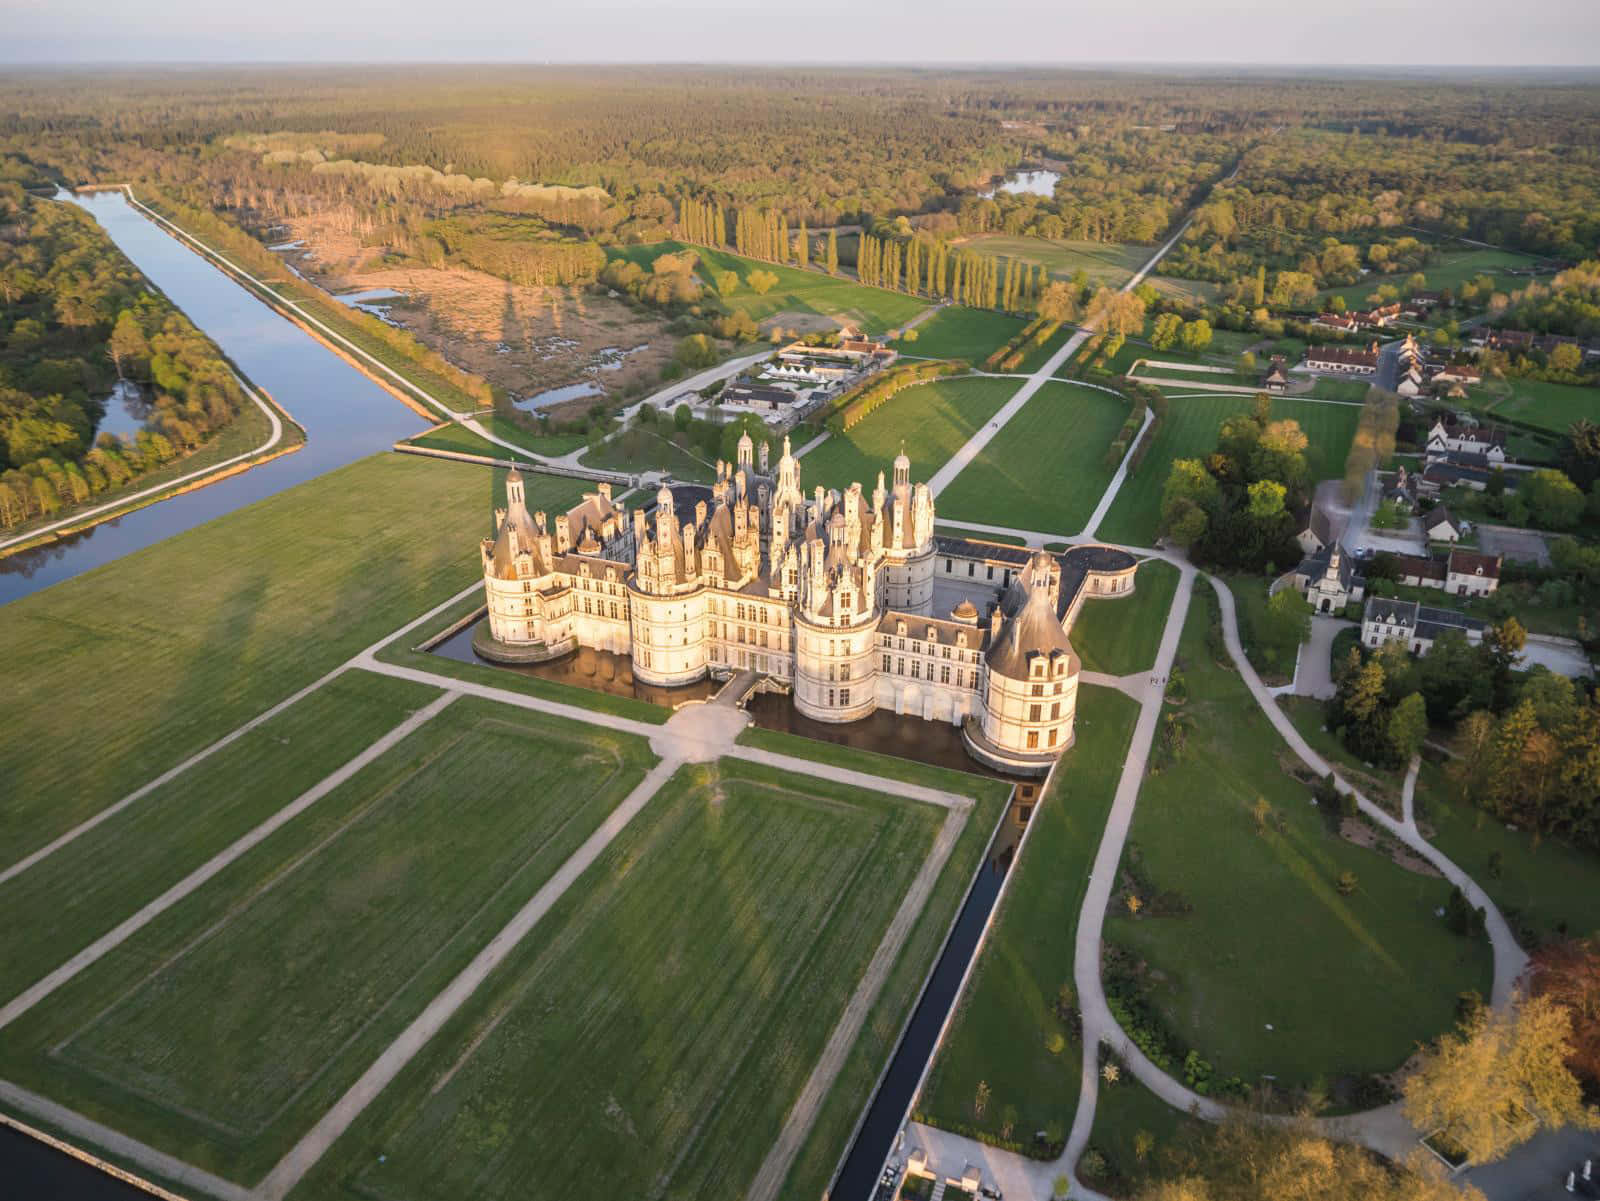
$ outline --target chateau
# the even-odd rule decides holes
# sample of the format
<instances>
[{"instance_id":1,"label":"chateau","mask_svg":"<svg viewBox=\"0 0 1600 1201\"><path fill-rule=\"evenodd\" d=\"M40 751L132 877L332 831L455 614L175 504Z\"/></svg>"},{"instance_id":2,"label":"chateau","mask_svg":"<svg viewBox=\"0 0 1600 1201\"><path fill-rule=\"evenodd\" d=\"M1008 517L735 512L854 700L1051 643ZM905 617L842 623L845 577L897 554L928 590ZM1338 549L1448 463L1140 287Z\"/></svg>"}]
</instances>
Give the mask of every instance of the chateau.
<instances>
[{"instance_id":1,"label":"chateau","mask_svg":"<svg viewBox=\"0 0 1600 1201\"><path fill-rule=\"evenodd\" d=\"M739 441L736 464L719 464L715 486L662 486L651 509L624 510L605 484L566 514L529 513L519 472L507 476L507 508L495 512L496 535L480 544L489 620L474 643L481 656L505 662L545 662L585 646L631 657L634 679L668 687L750 671L767 687L788 691L801 714L826 723L857 721L879 710L958 725L969 753L992 768L1040 776L1073 740L1080 661L1067 635L1085 599L1130 595L1138 560L1128 553L1104 546L1080 546L1060 554L935 535L933 498L926 484L911 482L909 459L902 453L869 495L855 482L843 494L818 487L807 498L787 438L774 472L764 442L758 462L747 435Z\"/></svg>"}]
</instances>

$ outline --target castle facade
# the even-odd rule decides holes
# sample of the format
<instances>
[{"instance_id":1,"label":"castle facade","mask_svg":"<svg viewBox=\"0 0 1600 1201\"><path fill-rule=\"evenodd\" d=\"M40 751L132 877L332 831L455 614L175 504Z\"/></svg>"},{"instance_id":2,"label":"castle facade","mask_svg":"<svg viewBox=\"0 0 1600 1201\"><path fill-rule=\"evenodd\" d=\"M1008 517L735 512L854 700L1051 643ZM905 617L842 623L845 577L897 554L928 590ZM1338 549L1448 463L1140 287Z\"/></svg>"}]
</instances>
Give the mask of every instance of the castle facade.
<instances>
[{"instance_id":1,"label":"castle facade","mask_svg":"<svg viewBox=\"0 0 1600 1201\"><path fill-rule=\"evenodd\" d=\"M539 663L586 646L631 657L635 680L669 687L751 671L790 695L801 714L825 722L854 722L880 709L960 726L968 751L987 765L1018 774L1041 775L1073 740L1080 663L1067 634L1085 600L1130 595L1137 561L1126 552L1103 546L1077 546L1060 555L934 534L934 502L926 483L911 483L909 459L902 453L869 495L856 482L842 493L818 487L807 497L787 439L774 471L746 436L739 442L736 464L719 464L715 486L662 487L652 507L624 510L605 484L566 514L529 513L519 472L507 476L507 508L495 511L496 534L480 544L489 620L474 645L488 659Z\"/></svg>"}]
</instances>

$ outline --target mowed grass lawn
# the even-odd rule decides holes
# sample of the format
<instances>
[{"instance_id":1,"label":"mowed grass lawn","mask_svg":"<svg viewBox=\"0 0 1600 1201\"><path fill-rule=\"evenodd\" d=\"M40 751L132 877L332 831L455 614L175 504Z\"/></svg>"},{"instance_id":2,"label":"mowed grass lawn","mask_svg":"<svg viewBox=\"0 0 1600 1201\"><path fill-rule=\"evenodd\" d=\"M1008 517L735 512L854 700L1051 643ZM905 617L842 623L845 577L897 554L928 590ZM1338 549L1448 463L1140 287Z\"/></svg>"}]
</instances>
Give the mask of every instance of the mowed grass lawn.
<instances>
[{"instance_id":1,"label":"mowed grass lawn","mask_svg":"<svg viewBox=\"0 0 1600 1201\"><path fill-rule=\"evenodd\" d=\"M655 761L642 740L468 697L450 705L375 762L7 1029L6 1075L168 1152L247 1185L269 1169L599 825Z\"/></svg>"},{"instance_id":2,"label":"mowed grass lawn","mask_svg":"<svg viewBox=\"0 0 1600 1201\"><path fill-rule=\"evenodd\" d=\"M1135 813L1127 856L1137 856L1149 889L1179 895L1192 909L1181 917L1133 918L1117 904L1108 913L1106 940L1131 950L1149 966L1148 998L1176 1039L1214 1064L1219 1077L1277 1075L1281 1088L1346 1074L1390 1071L1424 1041L1453 1026L1457 995L1469 989L1487 995L1492 978L1488 942L1454 935L1435 914L1451 891L1445 880L1409 872L1331 832L1323 814L1309 804L1309 791L1279 766L1286 749L1234 671L1216 665L1206 643L1215 597L1199 589L1184 630L1180 668L1188 684L1189 749L1180 763L1145 779ZM1259 797L1272 807L1267 829L1258 833L1252 811ZM1341 896L1334 882L1348 870L1359 882L1351 896Z\"/></svg>"},{"instance_id":3,"label":"mowed grass lawn","mask_svg":"<svg viewBox=\"0 0 1600 1201\"><path fill-rule=\"evenodd\" d=\"M1572 423L1580 419L1600 422L1600 389L1532 380L1511 378L1504 381L1497 381L1477 391L1477 398L1486 398L1498 394L1489 410L1490 416L1516 419L1564 435Z\"/></svg>"},{"instance_id":4,"label":"mowed grass lawn","mask_svg":"<svg viewBox=\"0 0 1600 1201\"><path fill-rule=\"evenodd\" d=\"M1159 531L1161 499L1171 463L1176 459L1202 456L1214 449L1221 422L1231 414L1251 412L1254 398L1243 395L1176 399L1170 403L1168 416L1138 471L1126 480L1096 535L1108 541L1141 546L1152 545ZM1310 442L1306 453L1312 480L1341 477L1361 409L1357 406L1313 402L1274 396L1271 411L1273 419L1291 418L1298 422Z\"/></svg>"},{"instance_id":5,"label":"mowed grass lawn","mask_svg":"<svg viewBox=\"0 0 1600 1201\"><path fill-rule=\"evenodd\" d=\"M914 327L915 338L902 338L893 345L904 354L923 357L965 360L980 370L989 354L1005 345L1026 326L1026 321L1006 314L954 305L942 307L934 316Z\"/></svg>"},{"instance_id":6,"label":"mowed grass lawn","mask_svg":"<svg viewBox=\"0 0 1600 1201\"><path fill-rule=\"evenodd\" d=\"M905 388L842 435L836 433L802 459L802 485L808 489L818 484L842 490L857 480L870 492L880 471L888 478L892 473L892 462L903 446L910 459L913 481L927 481L1016 391L1020 383L1007 379L958 377Z\"/></svg>"},{"instance_id":7,"label":"mowed grass lawn","mask_svg":"<svg viewBox=\"0 0 1600 1201\"><path fill-rule=\"evenodd\" d=\"M0 995L14 996L304 792L440 694L435 688L358 671L343 673L328 684L0 886L0 909L19 918L0 925Z\"/></svg>"},{"instance_id":8,"label":"mowed grass lawn","mask_svg":"<svg viewBox=\"0 0 1600 1201\"><path fill-rule=\"evenodd\" d=\"M621 432L582 456L579 462L590 467L630 473L661 470L682 481L710 483L715 481L715 466L657 434L641 429L632 429Z\"/></svg>"},{"instance_id":9,"label":"mowed grass lawn","mask_svg":"<svg viewBox=\"0 0 1600 1201\"><path fill-rule=\"evenodd\" d=\"M1494 275L1499 289L1508 292L1525 288L1533 279L1529 276L1507 275L1507 268L1531 266L1537 259L1509 251L1485 249L1446 250L1436 256L1435 261L1422 268L1426 290L1458 289L1482 274ZM1411 273L1372 274L1353 285L1320 293L1320 303L1327 304L1336 296L1342 296L1350 308L1365 307L1368 297L1380 286L1387 284L1403 290Z\"/></svg>"},{"instance_id":10,"label":"mowed grass lawn","mask_svg":"<svg viewBox=\"0 0 1600 1201\"><path fill-rule=\"evenodd\" d=\"M623 1197L738 1197L747 1190L945 818L932 807L725 760L682 767L491 980L377 1101L294 1195L298 1198L376 1196L402 1201L470 1196L485 1201L526 1197L532 1180L541 1194L585 1201Z\"/></svg>"},{"instance_id":11,"label":"mowed grass lawn","mask_svg":"<svg viewBox=\"0 0 1600 1201\"><path fill-rule=\"evenodd\" d=\"M1054 240L1035 237L993 234L971 237L958 243L960 248L1036 264L1043 264L1053 277L1070 278L1082 269L1092 284L1120 287L1154 254L1153 248L1138 244L1073 240Z\"/></svg>"},{"instance_id":12,"label":"mowed grass lawn","mask_svg":"<svg viewBox=\"0 0 1600 1201\"><path fill-rule=\"evenodd\" d=\"M548 456L561 456L584 446L587 440L582 434L541 436L527 431L510 421L487 414L477 419L484 428L496 436L514 444L533 454ZM505 447L490 442L454 421L408 439L411 444L425 447L484 455L503 459L515 455Z\"/></svg>"},{"instance_id":13,"label":"mowed grass lawn","mask_svg":"<svg viewBox=\"0 0 1600 1201\"><path fill-rule=\"evenodd\" d=\"M1130 412L1122 398L1062 381L1047 381L945 489L937 500L941 517L1065 535L1079 534L1101 497L1114 472L1103 464L1107 447Z\"/></svg>"},{"instance_id":14,"label":"mowed grass lawn","mask_svg":"<svg viewBox=\"0 0 1600 1201\"><path fill-rule=\"evenodd\" d=\"M1015 1137L1026 1141L1037 1130L1069 1130L1079 1091L1081 1052L1054 1011L1060 987L1072 983L1075 932L1087 879L1139 711L1136 702L1114 690L1081 686L1075 744L1065 755L1049 791L1033 811L1027 838L994 925L918 1104L918 1118L946 1128L976 1128L996 1138L1007 1107L1016 1108ZM979 1081L988 1082L992 1095L983 1119L974 1116L973 1103ZM1051 1051L1048 1039L1058 1034L1068 1041L1059 1051Z\"/></svg>"},{"instance_id":15,"label":"mowed grass lawn","mask_svg":"<svg viewBox=\"0 0 1600 1201\"><path fill-rule=\"evenodd\" d=\"M362 461L4 606L0 619L0 662L4 662L10 714L0 731L0 863L10 864L227 733L479 578L475 540L490 531L492 508L503 491L497 473L475 466L387 453ZM583 482L529 474L529 505L552 509L577 502Z\"/></svg>"},{"instance_id":16,"label":"mowed grass lawn","mask_svg":"<svg viewBox=\"0 0 1600 1201\"><path fill-rule=\"evenodd\" d=\"M1153 666L1179 579L1179 569L1161 559L1149 559L1138 565L1133 596L1097 598L1092 594L1084 603L1069 634L1085 669L1121 676L1148 670Z\"/></svg>"},{"instance_id":17,"label":"mowed grass lawn","mask_svg":"<svg viewBox=\"0 0 1600 1201\"><path fill-rule=\"evenodd\" d=\"M612 257L624 257L648 267L661 254L690 248L699 256L697 271L708 290L732 310L745 312L758 323L778 314L815 313L842 323L859 324L867 333L880 333L903 324L928 307L927 300L860 284L850 279L830 276L821 271L799 269L742 257L730 252L668 241L647 246L608 249ZM752 271L763 270L776 275L779 282L762 296L751 289L748 282ZM728 296L720 296L714 282L716 272L734 271L740 282Z\"/></svg>"}]
</instances>

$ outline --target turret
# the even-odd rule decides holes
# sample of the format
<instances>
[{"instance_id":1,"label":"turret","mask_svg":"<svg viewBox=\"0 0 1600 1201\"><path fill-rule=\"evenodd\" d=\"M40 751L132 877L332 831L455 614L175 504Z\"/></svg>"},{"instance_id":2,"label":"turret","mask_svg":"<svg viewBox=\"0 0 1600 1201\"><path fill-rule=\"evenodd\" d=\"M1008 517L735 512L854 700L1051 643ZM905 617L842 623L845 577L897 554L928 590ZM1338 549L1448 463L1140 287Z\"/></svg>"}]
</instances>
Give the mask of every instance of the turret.
<instances>
[{"instance_id":1,"label":"turret","mask_svg":"<svg viewBox=\"0 0 1600 1201\"><path fill-rule=\"evenodd\" d=\"M737 463L739 468L746 471L752 470L753 464L753 442L748 433L744 432L740 437L737 444Z\"/></svg>"}]
</instances>

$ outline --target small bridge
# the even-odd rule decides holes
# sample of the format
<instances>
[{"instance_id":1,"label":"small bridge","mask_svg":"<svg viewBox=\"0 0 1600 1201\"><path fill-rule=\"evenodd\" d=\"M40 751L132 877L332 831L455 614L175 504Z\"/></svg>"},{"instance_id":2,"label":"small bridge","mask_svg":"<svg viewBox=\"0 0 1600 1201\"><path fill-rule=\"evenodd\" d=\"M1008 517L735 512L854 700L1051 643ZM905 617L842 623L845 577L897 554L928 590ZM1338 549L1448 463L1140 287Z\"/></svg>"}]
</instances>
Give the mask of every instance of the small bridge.
<instances>
[{"instance_id":1,"label":"small bridge","mask_svg":"<svg viewBox=\"0 0 1600 1201\"><path fill-rule=\"evenodd\" d=\"M735 708L742 707L746 700L756 691L765 677L762 673L752 669L745 669L730 677L714 696L712 704Z\"/></svg>"}]
</instances>

